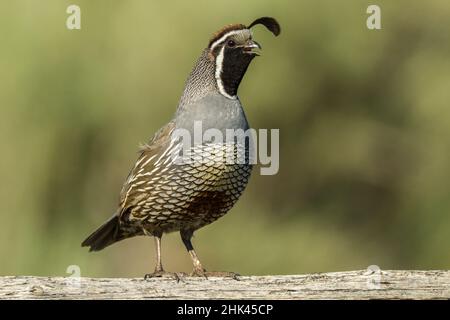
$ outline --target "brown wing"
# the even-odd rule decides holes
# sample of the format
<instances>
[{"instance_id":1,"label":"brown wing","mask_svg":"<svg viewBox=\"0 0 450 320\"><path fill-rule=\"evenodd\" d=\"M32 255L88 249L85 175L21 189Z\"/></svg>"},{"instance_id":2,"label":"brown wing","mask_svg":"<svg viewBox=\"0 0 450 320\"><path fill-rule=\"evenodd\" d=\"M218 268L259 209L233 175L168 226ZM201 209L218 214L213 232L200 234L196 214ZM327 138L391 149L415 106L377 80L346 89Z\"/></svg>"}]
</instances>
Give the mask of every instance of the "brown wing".
<instances>
[{"instance_id":1,"label":"brown wing","mask_svg":"<svg viewBox=\"0 0 450 320\"><path fill-rule=\"evenodd\" d=\"M120 195L120 200L119 205L121 209L119 215L121 219L128 208L135 208L134 213L138 214L139 210L139 206L142 201L150 196L152 192L152 181L159 178L160 169L158 166L162 161L162 157L167 153L168 149L172 147L171 142L171 134L175 127L174 122L170 122L157 132L149 143L142 146L139 157L137 160L135 165L129 174L122 188Z\"/></svg>"}]
</instances>

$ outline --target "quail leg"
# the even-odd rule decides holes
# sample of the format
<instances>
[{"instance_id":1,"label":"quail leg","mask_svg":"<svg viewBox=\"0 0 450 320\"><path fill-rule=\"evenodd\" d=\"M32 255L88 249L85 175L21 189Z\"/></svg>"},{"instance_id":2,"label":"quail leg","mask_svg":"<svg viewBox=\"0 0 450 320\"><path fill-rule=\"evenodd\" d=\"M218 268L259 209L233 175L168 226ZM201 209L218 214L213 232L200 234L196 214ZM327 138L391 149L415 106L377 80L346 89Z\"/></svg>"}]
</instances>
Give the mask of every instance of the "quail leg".
<instances>
[{"instance_id":1,"label":"quail leg","mask_svg":"<svg viewBox=\"0 0 450 320\"><path fill-rule=\"evenodd\" d=\"M190 276L195 277L205 277L206 279L209 277L229 277L239 281L239 274L232 272L225 272L221 271L215 272L209 272L204 269L192 245L191 240L193 233L192 231L182 230L180 233L183 242L191 257L193 264L193 270Z\"/></svg>"},{"instance_id":2,"label":"quail leg","mask_svg":"<svg viewBox=\"0 0 450 320\"><path fill-rule=\"evenodd\" d=\"M144 279L146 280L157 277L168 277L173 279L179 282L180 278L177 273L173 273L164 271L162 264L161 255L161 240L162 234L158 234L154 236L156 252L156 258L157 262L156 263L155 270L153 273L145 274Z\"/></svg>"}]
</instances>

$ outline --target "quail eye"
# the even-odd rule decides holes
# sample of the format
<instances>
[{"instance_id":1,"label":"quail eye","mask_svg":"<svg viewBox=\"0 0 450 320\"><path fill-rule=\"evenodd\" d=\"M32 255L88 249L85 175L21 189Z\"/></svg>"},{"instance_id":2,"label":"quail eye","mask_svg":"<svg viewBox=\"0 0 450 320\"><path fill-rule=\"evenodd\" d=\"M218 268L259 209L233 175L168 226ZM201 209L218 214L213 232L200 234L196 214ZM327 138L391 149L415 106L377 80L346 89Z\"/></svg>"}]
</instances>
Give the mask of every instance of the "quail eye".
<instances>
[{"instance_id":1,"label":"quail eye","mask_svg":"<svg viewBox=\"0 0 450 320\"><path fill-rule=\"evenodd\" d=\"M235 41L231 40L228 40L227 45L230 47L234 47L236 45Z\"/></svg>"}]
</instances>

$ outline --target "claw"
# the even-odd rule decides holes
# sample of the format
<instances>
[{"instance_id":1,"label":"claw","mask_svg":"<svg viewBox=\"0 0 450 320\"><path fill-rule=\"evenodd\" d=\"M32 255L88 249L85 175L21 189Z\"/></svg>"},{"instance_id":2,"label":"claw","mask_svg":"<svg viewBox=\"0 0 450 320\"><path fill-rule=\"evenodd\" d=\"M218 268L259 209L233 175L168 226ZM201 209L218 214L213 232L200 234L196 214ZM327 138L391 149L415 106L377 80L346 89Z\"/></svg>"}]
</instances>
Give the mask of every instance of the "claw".
<instances>
[{"instance_id":1,"label":"claw","mask_svg":"<svg viewBox=\"0 0 450 320\"><path fill-rule=\"evenodd\" d=\"M230 272L218 271L209 272L205 270L194 269L190 275L192 277L203 277L208 280L208 277L217 277L232 278L233 280L240 281L239 274L234 272Z\"/></svg>"},{"instance_id":2,"label":"claw","mask_svg":"<svg viewBox=\"0 0 450 320\"><path fill-rule=\"evenodd\" d=\"M217 272L207 272L207 275L210 276L215 277L219 277L230 278L237 281L240 281L239 274L234 272L219 271Z\"/></svg>"},{"instance_id":3,"label":"claw","mask_svg":"<svg viewBox=\"0 0 450 320\"><path fill-rule=\"evenodd\" d=\"M191 273L190 276L193 277L205 277L203 278L208 279L206 270L204 269L199 269L195 268Z\"/></svg>"},{"instance_id":4,"label":"claw","mask_svg":"<svg viewBox=\"0 0 450 320\"><path fill-rule=\"evenodd\" d=\"M165 277L170 278L177 281L177 283L180 282L181 278L179 274L170 272L162 271L155 271L155 272L147 274L144 275L144 280L148 280L154 278L163 278Z\"/></svg>"}]
</instances>

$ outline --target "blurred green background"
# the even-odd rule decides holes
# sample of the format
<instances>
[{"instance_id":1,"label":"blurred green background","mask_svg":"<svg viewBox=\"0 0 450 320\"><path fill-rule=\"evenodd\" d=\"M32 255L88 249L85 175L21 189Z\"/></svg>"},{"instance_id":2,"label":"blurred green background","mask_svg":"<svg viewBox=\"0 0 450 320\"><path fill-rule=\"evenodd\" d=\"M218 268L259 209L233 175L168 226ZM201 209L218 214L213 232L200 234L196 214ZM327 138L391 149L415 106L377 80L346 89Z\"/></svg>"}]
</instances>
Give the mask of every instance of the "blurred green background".
<instances>
[{"instance_id":1,"label":"blurred green background","mask_svg":"<svg viewBox=\"0 0 450 320\"><path fill-rule=\"evenodd\" d=\"M261 27L254 28L255 37L263 46L263 55L252 63L239 91L252 128L280 128L280 172L274 176L262 176L255 170L247 190L235 208L225 217L197 232L193 243L205 267L211 270L227 270L247 274L289 274L360 269L376 263L383 269L449 269L450 262L450 1L440 1L323 1L194 1L19 0L0 2L0 141L1 150L0 165L2 184L0 191L0 274L64 275L68 265L79 265L83 276L140 276L154 269L153 239L141 237L124 241L95 254L80 246L80 242L115 211L121 185L137 157L136 148L172 117L187 76L212 33L226 24L236 22L247 24L263 15L276 16L282 27L281 37L275 38ZM163 237L163 262L168 271L191 271L191 263L177 233ZM371 31L366 28L366 7L377 3L382 9L382 31ZM79 4L82 12L82 30L73 32L65 28L68 4Z\"/></svg>"}]
</instances>

